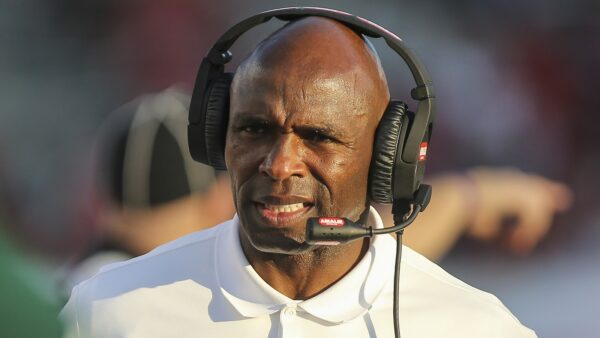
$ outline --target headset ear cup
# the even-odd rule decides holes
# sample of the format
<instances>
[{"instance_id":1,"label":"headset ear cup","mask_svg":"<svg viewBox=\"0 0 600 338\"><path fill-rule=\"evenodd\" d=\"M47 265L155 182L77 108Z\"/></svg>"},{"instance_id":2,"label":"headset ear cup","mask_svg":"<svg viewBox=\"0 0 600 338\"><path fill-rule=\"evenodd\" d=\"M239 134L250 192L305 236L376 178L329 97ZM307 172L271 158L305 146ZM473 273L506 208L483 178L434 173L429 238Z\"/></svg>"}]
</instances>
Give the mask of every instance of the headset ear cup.
<instances>
[{"instance_id":1,"label":"headset ear cup","mask_svg":"<svg viewBox=\"0 0 600 338\"><path fill-rule=\"evenodd\" d=\"M377 203L392 203L394 198L393 189L393 185L394 165L396 160L397 154L402 152L403 140L405 136L408 123L406 113L406 105L399 101L391 101L382 118L376 131L373 153L370 167L369 184L369 191L371 200Z\"/></svg>"},{"instance_id":2,"label":"headset ear cup","mask_svg":"<svg viewBox=\"0 0 600 338\"><path fill-rule=\"evenodd\" d=\"M209 165L213 166L216 170L226 170L226 166L224 156L225 143L229 113L229 92L233 74L229 73L225 73L210 84L207 92L208 96L206 102L205 114L204 133L206 147L206 157Z\"/></svg>"}]
</instances>

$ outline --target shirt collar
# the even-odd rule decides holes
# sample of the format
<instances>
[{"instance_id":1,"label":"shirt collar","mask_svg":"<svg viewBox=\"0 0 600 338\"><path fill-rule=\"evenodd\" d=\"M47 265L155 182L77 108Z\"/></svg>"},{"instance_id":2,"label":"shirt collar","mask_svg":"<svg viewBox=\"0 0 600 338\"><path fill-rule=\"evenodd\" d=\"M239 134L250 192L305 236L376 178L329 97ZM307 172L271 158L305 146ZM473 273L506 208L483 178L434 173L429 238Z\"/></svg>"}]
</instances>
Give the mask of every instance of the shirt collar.
<instances>
[{"instance_id":1,"label":"shirt collar","mask_svg":"<svg viewBox=\"0 0 600 338\"><path fill-rule=\"evenodd\" d=\"M287 305L294 303L299 307L314 316L332 323L339 323L353 319L368 311L389 280L392 271L386 263L390 255L394 255L394 247L386 244L385 238L374 237L371 241L370 248L362 259L346 276L318 295L305 301L293 300L274 289L263 280L250 265L242 251L238 236L239 220L237 216L220 231L215 248L215 256L218 282L223 295L236 310L244 317L254 317L271 314L278 311ZM383 227L383 223L378 213L371 207L367 224L379 228Z\"/></svg>"}]
</instances>

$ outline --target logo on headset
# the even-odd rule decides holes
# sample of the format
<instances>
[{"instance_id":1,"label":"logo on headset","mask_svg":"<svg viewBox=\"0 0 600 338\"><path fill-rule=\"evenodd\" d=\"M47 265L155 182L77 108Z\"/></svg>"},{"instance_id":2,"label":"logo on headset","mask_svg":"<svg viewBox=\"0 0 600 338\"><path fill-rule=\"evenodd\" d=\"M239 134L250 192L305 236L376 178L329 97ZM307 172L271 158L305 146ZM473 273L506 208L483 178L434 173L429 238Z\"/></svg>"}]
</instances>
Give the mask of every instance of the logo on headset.
<instances>
[{"instance_id":1,"label":"logo on headset","mask_svg":"<svg viewBox=\"0 0 600 338\"><path fill-rule=\"evenodd\" d=\"M422 161L426 160L428 144L428 142L422 142L420 145L418 160L421 161Z\"/></svg>"},{"instance_id":2,"label":"logo on headset","mask_svg":"<svg viewBox=\"0 0 600 338\"><path fill-rule=\"evenodd\" d=\"M326 218L319 218L318 223L319 221L319 225L324 226L342 227L343 226L345 225L345 220L341 218L337 218L330 217Z\"/></svg>"}]
</instances>

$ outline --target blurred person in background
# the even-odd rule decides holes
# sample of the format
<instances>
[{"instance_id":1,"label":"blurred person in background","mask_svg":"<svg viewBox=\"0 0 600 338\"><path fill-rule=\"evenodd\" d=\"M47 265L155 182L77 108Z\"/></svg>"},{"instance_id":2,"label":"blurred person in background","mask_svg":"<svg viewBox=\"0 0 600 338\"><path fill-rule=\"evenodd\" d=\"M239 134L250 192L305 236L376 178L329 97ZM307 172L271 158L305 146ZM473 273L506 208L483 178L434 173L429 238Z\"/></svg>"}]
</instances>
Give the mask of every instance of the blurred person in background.
<instances>
[{"instance_id":1,"label":"blurred person in background","mask_svg":"<svg viewBox=\"0 0 600 338\"><path fill-rule=\"evenodd\" d=\"M51 283L24 254L23 249L11 234L11 229L17 226L12 206L14 202L8 188L11 184L3 169L3 164L0 160L0 337L21 338L36 338L40 337L57 338L62 336L62 327L57 318L59 308L54 295L50 293Z\"/></svg>"},{"instance_id":2,"label":"blurred person in background","mask_svg":"<svg viewBox=\"0 0 600 338\"><path fill-rule=\"evenodd\" d=\"M101 266L145 254L157 246L194 231L206 228L230 218L234 212L228 179L211 168L191 160L187 146L187 109L190 97L177 88L173 87L156 94L145 95L123 106L112 114L102 126L97 139L91 187L87 201L91 203L87 207L93 209L90 219L98 230L93 244L70 271L65 285L69 291L73 286L96 273Z\"/></svg>"},{"instance_id":3,"label":"blurred person in background","mask_svg":"<svg viewBox=\"0 0 600 338\"><path fill-rule=\"evenodd\" d=\"M489 245L498 244L514 254L523 255L530 253L545 237L551 226L557 213L566 211L572 204L572 193L566 185L534 174L529 174L513 168L475 167L462 174L448 173L432 176L427 182L432 185L434 192L429 206L405 232L404 238L408 246L432 260L439 261L452 249L459 239L464 236ZM386 224L393 224L390 205L376 205Z\"/></svg>"}]
</instances>

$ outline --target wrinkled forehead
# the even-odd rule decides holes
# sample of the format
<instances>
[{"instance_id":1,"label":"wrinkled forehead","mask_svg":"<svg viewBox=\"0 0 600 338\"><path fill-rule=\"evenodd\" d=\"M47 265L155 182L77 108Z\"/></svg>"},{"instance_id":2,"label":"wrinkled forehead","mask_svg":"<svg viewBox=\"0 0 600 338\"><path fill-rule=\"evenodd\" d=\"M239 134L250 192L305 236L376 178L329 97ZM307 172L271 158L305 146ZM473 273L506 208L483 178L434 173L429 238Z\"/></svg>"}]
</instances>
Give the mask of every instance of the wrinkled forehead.
<instances>
[{"instance_id":1,"label":"wrinkled forehead","mask_svg":"<svg viewBox=\"0 0 600 338\"><path fill-rule=\"evenodd\" d=\"M262 60L256 60L248 63L236 73L232 88L234 93L239 92L243 94L247 90L258 89L283 93L286 89L293 90L312 90L322 94L355 96L366 93L371 85L367 74L358 66L350 64L346 67L334 66L324 62L309 62L311 61L269 63ZM363 89L358 92L354 89Z\"/></svg>"},{"instance_id":2,"label":"wrinkled forehead","mask_svg":"<svg viewBox=\"0 0 600 338\"><path fill-rule=\"evenodd\" d=\"M379 89L368 72L359 65L348 62L344 64L326 61L318 61L308 56L304 59L287 60L287 62L269 62L262 59L254 59L247 63L236 73L231 92L231 103L232 113L244 106L254 106L264 104L276 104L285 105L288 111L300 106L325 112L342 111L349 115L361 114L369 110L374 110L373 106L376 102Z\"/></svg>"},{"instance_id":3,"label":"wrinkled forehead","mask_svg":"<svg viewBox=\"0 0 600 338\"><path fill-rule=\"evenodd\" d=\"M231 112L233 116L239 111L256 110L268 112L274 110L282 111L290 114L302 112L317 113L322 118L343 118L363 115L370 111L369 95L372 90L364 77L359 70L352 68L341 71L325 67L298 67L281 64L275 67L267 67L259 64L254 67L248 67L245 73L234 82L231 94ZM376 119L377 114L373 114Z\"/></svg>"}]
</instances>

